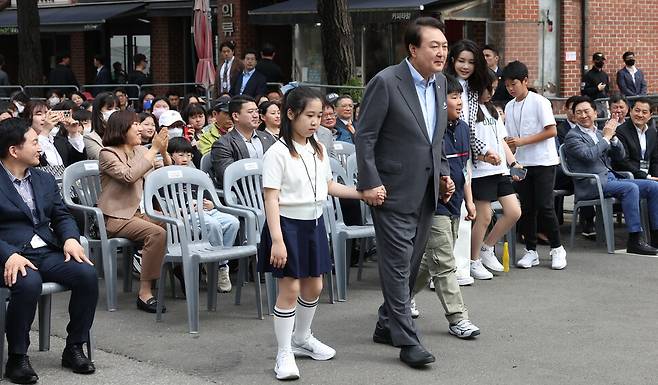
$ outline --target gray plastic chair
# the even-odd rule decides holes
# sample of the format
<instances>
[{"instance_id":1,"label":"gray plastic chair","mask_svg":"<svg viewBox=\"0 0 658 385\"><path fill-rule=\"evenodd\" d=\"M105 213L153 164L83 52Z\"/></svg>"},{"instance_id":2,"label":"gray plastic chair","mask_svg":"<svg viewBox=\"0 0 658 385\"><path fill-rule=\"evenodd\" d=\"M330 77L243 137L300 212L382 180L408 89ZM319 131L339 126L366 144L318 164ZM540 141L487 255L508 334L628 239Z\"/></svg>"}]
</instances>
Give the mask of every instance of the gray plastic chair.
<instances>
[{"instance_id":1,"label":"gray plastic chair","mask_svg":"<svg viewBox=\"0 0 658 385\"><path fill-rule=\"evenodd\" d=\"M42 284L41 296L38 301L39 348L39 351L50 351L51 322L52 294L69 291L65 286L52 282L46 282ZM7 302L10 296L10 289L2 287L0 290L0 378L2 378L5 365L5 335ZM92 331L90 330L88 341L86 344L88 358L93 361L93 340ZM84 249L86 255L89 255L89 246L87 241L84 237L80 237L80 242Z\"/></svg>"},{"instance_id":2,"label":"gray plastic chair","mask_svg":"<svg viewBox=\"0 0 658 385\"><path fill-rule=\"evenodd\" d=\"M219 262L238 259L245 260L255 256L257 252L254 219L250 212L228 208L222 205L215 191L215 187L207 174L202 171L182 166L167 166L148 174L145 182L144 195L145 214L155 220L166 223L167 231L167 249L163 263L174 262L182 262L186 294L189 334L197 334L199 330L199 264L206 264L208 275L208 311L216 310L217 294L216 290ZM205 191L210 194L217 210L237 216L246 218L247 245L227 247L210 245L207 238L208 231L204 221L203 198ZM157 294L158 302L156 319L161 322L165 287L165 269L161 269L160 281ZM254 264L254 275L257 280L255 288L258 317L262 319L261 292L258 282L259 276ZM236 298L241 294L241 281L236 288ZM159 211L153 205L156 200Z\"/></svg>"},{"instance_id":3,"label":"gray plastic chair","mask_svg":"<svg viewBox=\"0 0 658 385\"><path fill-rule=\"evenodd\" d=\"M334 152L337 159L345 169L347 166L347 160L349 156L355 153L355 145L346 142L338 141L334 141L333 146Z\"/></svg>"},{"instance_id":4,"label":"gray plastic chair","mask_svg":"<svg viewBox=\"0 0 658 385\"><path fill-rule=\"evenodd\" d=\"M215 186L217 194L220 198L223 197L223 189L217 183L215 179L214 174L212 167L212 162L211 153L209 152L202 156L200 163L200 169L204 172L209 175Z\"/></svg>"},{"instance_id":5,"label":"gray plastic chair","mask_svg":"<svg viewBox=\"0 0 658 385\"><path fill-rule=\"evenodd\" d=\"M100 249L100 256L103 267L102 271L106 286L107 310L112 311L117 310L117 266L118 250L123 249L124 292L132 292L132 257L135 244L130 240L123 238L108 238L103 215L100 209L96 207L97 201L101 193L101 187L98 161L94 160L75 162L65 169L63 176L63 184L62 193L64 201L70 210L85 213L85 220L83 234L88 240L92 251ZM95 223L98 230L98 236L92 235L92 227ZM78 202L73 202L73 197L77 197ZM94 258L97 265L98 259Z\"/></svg>"},{"instance_id":6,"label":"gray plastic chair","mask_svg":"<svg viewBox=\"0 0 658 385\"><path fill-rule=\"evenodd\" d=\"M375 236L375 230L373 225L353 226L348 226L344 222L339 198L329 196L328 201L329 205L327 214L331 236L331 243L336 276L337 295L338 301L346 301L347 297L347 288L350 264L349 264L347 244L348 240L374 238ZM345 184L348 178L347 174L337 160L331 159L331 168L334 182ZM361 253L364 253L364 243L361 244ZM364 257L360 255L360 260Z\"/></svg>"},{"instance_id":7,"label":"gray plastic chair","mask_svg":"<svg viewBox=\"0 0 658 385\"><path fill-rule=\"evenodd\" d=\"M263 164L261 159L253 159L249 158L236 161L228 166L224 172L223 187L225 194L224 198L227 206L240 209L253 211L257 218L257 243L260 244L260 239L266 220L264 200L264 193L262 185L262 176ZM277 286L276 281L271 273L265 273L265 279L268 314L273 314L277 293Z\"/></svg>"},{"instance_id":8,"label":"gray plastic chair","mask_svg":"<svg viewBox=\"0 0 658 385\"><path fill-rule=\"evenodd\" d=\"M576 225L578 221L579 210L581 207L594 206L597 208L596 213L597 218L596 223L598 228L597 233L600 233L602 223L603 225L607 252L611 254L615 253L614 246L614 231L613 204L618 201L614 198L606 198L603 193L600 179L597 174L587 173L580 173L569 171L568 162L564 149L564 144L559 147L560 164L565 175L575 178L588 178L593 179L597 186L598 194L598 198L587 200L579 200L574 202L573 216L571 225L570 242L572 248L575 236Z\"/></svg>"}]
</instances>

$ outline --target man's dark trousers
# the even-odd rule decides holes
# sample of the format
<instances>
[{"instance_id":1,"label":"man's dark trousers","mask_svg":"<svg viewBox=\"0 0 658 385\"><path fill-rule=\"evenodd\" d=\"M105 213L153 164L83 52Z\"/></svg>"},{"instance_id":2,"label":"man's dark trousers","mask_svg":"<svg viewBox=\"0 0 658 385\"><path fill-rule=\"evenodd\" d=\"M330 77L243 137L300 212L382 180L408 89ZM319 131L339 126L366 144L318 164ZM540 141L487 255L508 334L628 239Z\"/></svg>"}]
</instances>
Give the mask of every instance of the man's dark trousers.
<instances>
[{"instance_id":1,"label":"man's dark trousers","mask_svg":"<svg viewBox=\"0 0 658 385\"><path fill-rule=\"evenodd\" d=\"M88 342L89 331L93 322L98 296L98 280L95 268L85 263L79 263L72 258L66 263L63 253L46 247L36 249L27 248L21 255L29 259L37 268L38 272L26 266L27 274L24 278L19 271L15 284L10 288L11 294L6 317L6 333L8 344L8 353L13 354L26 354L30 343L29 336L29 331L35 316L36 309L43 282L54 282L71 289L69 308L70 321L67 327L67 346ZM6 287L3 279L0 286Z\"/></svg>"}]
</instances>

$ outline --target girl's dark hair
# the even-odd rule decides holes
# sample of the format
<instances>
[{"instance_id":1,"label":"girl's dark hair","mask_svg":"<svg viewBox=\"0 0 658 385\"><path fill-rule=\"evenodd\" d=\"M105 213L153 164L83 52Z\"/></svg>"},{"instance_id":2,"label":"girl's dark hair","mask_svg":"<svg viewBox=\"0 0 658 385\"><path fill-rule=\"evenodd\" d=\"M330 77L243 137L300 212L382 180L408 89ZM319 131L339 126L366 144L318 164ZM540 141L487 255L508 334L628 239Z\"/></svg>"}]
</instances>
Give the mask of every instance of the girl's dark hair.
<instances>
[{"instance_id":1,"label":"girl's dark hair","mask_svg":"<svg viewBox=\"0 0 658 385\"><path fill-rule=\"evenodd\" d=\"M262 103L258 106L259 112L260 115L264 115L268 112L267 111L272 105L277 106L281 111L281 107L280 103L271 101L267 101ZM264 121L262 121L258 128L259 130L263 130L267 127L266 126Z\"/></svg>"},{"instance_id":2,"label":"girl's dark hair","mask_svg":"<svg viewBox=\"0 0 658 385\"><path fill-rule=\"evenodd\" d=\"M109 118L102 140L104 146L119 146L125 144L127 131L131 128L132 124L139 121L137 113L126 110L114 112Z\"/></svg>"},{"instance_id":3,"label":"girl's dark hair","mask_svg":"<svg viewBox=\"0 0 658 385\"><path fill-rule=\"evenodd\" d=\"M495 106L490 99L487 103L483 103L485 107L492 117L497 120L499 117L498 111L497 111ZM488 91L491 97L493 94L493 84L495 77L488 73L488 81L484 88L484 89ZM485 116L481 108L478 108L476 119L476 122L480 122L484 120Z\"/></svg>"},{"instance_id":4,"label":"girl's dark hair","mask_svg":"<svg viewBox=\"0 0 658 385\"><path fill-rule=\"evenodd\" d=\"M91 120L91 116L92 116L91 112L84 109L78 108L73 111L72 116L73 119L80 122L82 121Z\"/></svg>"},{"instance_id":5,"label":"girl's dark hair","mask_svg":"<svg viewBox=\"0 0 658 385\"><path fill-rule=\"evenodd\" d=\"M204 117L208 117L205 108L200 104L189 104L189 105L183 109L181 115L183 119L186 123L189 123L188 120L190 117L198 115L204 115Z\"/></svg>"},{"instance_id":6,"label":"girl's dark hair","mask_svg":"<svg viewBox=\"0 0 658 385\"><path fill-rule=\"evenodd\" d=\"M107 122L104 122L101 109L104 107L107 108L114 108L118 103L117 99L113 93L109 92L104 92L97 95L94 100L92 106L92 115L91 122L92 132L96 132L103 139L106 128Z\"/></svg>"},{"instance_id":7,"label":"girl's dark hair","mask_svg":"<svg viewBox=\"0 0 658 385\"><path fill-rule=\"evenodd\" d=\"M154 105L159 101L164 101L171 110L171 106L167 98L161 96L157 96L159 97L154 98L151 105L151 112L154 108Z\"/></svg>"},{"instance_id":8,"label":"girl's dark hair","mask_svg":"<svg viewBox=\"0 0 658 385\"><path fill-rule=\"evenodd\" d=\"M76 95L82 98L83 101L87 101L87 100L86 96L81 93L82 92L77 91L73 91L72 93L71 91L71 98L74 95Z\"/></svg>"},{"instance_id":9,"label":"girl's dark hair","mask_svg":"<svg viewBox=\"0 0 658 385\"><path fill-rule=\"evenodd\" d=\"M189 141L182 137L177 137L169 140L167 151L170 155L177 152L188 153L192 154L195 151L192 145Z\"/></svg>"},{"instance_id":10,"label":"girl's dark hair","mask_svg":"<svg viewBox=\"0 0 658 385\"><path fill-rule=\"evenodd\" d=\"M447 59L447 65L444 70L445 73L453 76L458 77L458 75L455 70L455 65L457 58L462 51L467 51L472 53L475 61L474 70L470 77L467 79L469 91L477 92L479 96L485 88L489 77L487 64L482 51L476 43L470 40L465 39L457 42L450 50Z\"/></svg>"},{"instance_id":11,"label":"girl's dark hair","mask_svg":"<svg viewBox=\"0 0 658 385\"><path fill-rule=\"evenodd\" d=\"M60 99L64 97L64 93L59 89L50 89L46 94L46 99L54 95L60 98Z\"/></svg>"},{"instance_id":12,"label":"girl's dark hair","mask_svg":"<svg viewBox=\"0 0 658 385\"><path fill-rule=\"evenodd\" d=\"M180 110L184 110L190 103L190 99L193 98L199 99L199 95L195 93L187 93L182 99L180 102L179 107Z\"/></svg>"},{"instance_id":13,"label":"girl's dark hair","mask_svg":"<svg viewBox=\"0 0 658 385\"><path fill-rule=\"evenodd\" d=\"M144 121L145 119L151 117L154 122L156 130L156 132L159 132L159 126L158 121L153 114L152 114L148 112L142 112L138 114L140 123Z\"/></svg>"},{"instance_id":14,"label":"girl's dark hair","mask_svg":"<svg viewBox=\"0 0 658 385\"><path fill-rule=\"evenodd\" d=\"M295 119L301 115L306 108L309 102L316 99L322 103L323 98L322 94L318 91L312 88L304 86L300 86L287 92L283 108L281 112L281 120L280 137L286 145L291 155L296 158L299 155L295 149L293 142L293 134L292 121L289 119L287 111L291 111ZM320 160L324 158L319 144L313 136L309 136L308 140Z\"/></svg>"},{"instance_id":15,"label":"girl's dark hair","mask_svg":"<svg viewBox=\"0 0 658 385\"><path fill-rule=\"evenodd\" d=\"M24 93L25 92L18 90L20 91L16 91L11 94L10 99L12 101L17 101L22 103L26 106L30 101L30 97Z\"/></svg>"},{"instance_id":16,"label":"girl's dark hair","mask_svg":"<svg viewBox=\"0 0 658 385\"><path fill-rule=\"evenodd\" d=\"M40 109L44 109L47 111L50 109L46 102L41 100L31 100L26 106L24 112L26 122L31 128L34 112L35 110Z\"/></svg>"}]
</instances>

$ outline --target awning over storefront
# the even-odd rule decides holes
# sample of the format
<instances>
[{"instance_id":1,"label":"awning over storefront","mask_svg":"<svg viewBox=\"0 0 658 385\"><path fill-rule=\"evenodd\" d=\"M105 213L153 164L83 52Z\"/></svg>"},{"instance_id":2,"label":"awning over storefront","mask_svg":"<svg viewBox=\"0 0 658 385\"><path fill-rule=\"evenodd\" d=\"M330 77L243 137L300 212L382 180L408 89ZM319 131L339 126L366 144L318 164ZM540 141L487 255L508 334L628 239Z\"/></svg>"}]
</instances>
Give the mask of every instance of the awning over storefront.
<instances>
[{"instance_id":1,"label":"awning over storefront","mask_svg":"<svg viewBox=\"0 0 658 385\"><path fill-rule=\"evenodd\" d=\"M187 16L192 17L194 5L194 0L183 0L179 1L153 2L146 4L147 17L185 17ZM214 10L217 6L217 0L212 0L210 3L210 7Z\"/></svg>"},{"instance_id":2,"label":"awning over storefront","mask_svg":"<svg viewBox=\"0 0 658 385\"><path fill-rule=\"evenodd\" d=\"M459 0L383 0L348 0L348 8L354 23L387 22L391 22L409 20L438 5L458 3ZM317 2L313 0L289 0L283 2L249 11L249 23L254 24L268 25L305 24L319 22L319 16L317 12Z\"/></svg>"},{"instance_id":3,"label":"awning over storefront","mask_svg":"<svg viewBox=\"0 0 658 385\"><path fill-rule=\"evenodd\" d=\"M111 4L89 5L80 5L64 7L42 8L39 9L41 32L51 32L64 31L68 32L79 31L96 30L109 19L120 17L136 11L143 7L143 3L132 3L128 4ZM0 34L13 34L17 33L17 10L5 10L0 13Z\"/></svg>"}]
</instances>

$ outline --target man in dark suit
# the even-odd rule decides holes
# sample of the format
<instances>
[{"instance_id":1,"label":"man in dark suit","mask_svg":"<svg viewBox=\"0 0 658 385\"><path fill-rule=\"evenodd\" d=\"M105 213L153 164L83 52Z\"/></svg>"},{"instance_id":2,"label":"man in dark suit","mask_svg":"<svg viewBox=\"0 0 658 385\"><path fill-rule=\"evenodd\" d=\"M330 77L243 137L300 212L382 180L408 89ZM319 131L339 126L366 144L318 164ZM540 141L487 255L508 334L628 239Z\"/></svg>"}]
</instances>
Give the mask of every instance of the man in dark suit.
<instances>
[{"instance_id":1,"label":"man in dark suit","mask_svg":"<svg viewBox=\"0 0 658 385\"><path fill-rule=\"evenodd\" d=\"M93 84L98 85L104 85L112 83L112 79L111 72L105 64L105 59L101 54L96 54L93 58L94 67L96 68L96 74L95 79ZM95 87L92 89L92 93L95 97L99 93L109 90L112 88L100 87Z\"/></svg>"},{"instance_id":2,"label":"man in dark suit","mask_svg":"<svg viewBox=\"0 0 658 385\"><path fill-rule=\"evenodd\" d=\"M247 50L244 57L244 70L236 75L230 91L231 96L242 95L248 95L254 98L265 95L267 91L267 81L264 75L259 72L256 68L256 52L253 50Z\"/></svg>"},{"instance_id":3,"label":"man in dark suit","mask_svg":"<svg viewBox=\"0 0 658 385\"><path fill-rule=\"evenodd\" d=\"M235 44L231 41L223 41L220 45L221 58L223 63L218 70L216 85L217 85L216 92L216 97L219 97L223 94L230 93L231 87L235 78L244 70L244 65L240 59L235 57Z\"/></svg>"},{"instance_id":4,"label":"man in dark suit","mask_svg":"<svg viewBox=\"0 0 658 385\"><path fill-rule=\"evenodd\" d=\"M256 66L256 70L265 76L267 82L280 83L284 82L283 74L281 69L278 64L273 61L275 54L275 49L273 45L269 43L265 43L261 50L261 59Z\"/></svg>"},{"instance_id":5,"label":"man in dark suit","mask_svg":"<svg viewBox=\"0 0 658 385\"><path fill-rule=\"evenodd\" d=\"M363 191L366 202L371 205L379 256L379 271L384 301L379 310L379 318L373 336L373 342L401 347L400 360L412 367L420 367L435 361L435 357L421 345L410 310L410 294L428 238L432 216L440 199L447 201L454 190L447 161L442 153L444 132L447 126L446 81L441 72L446 61L448 43L443 32L445 26L433 17L421 17L409 23L405 36L408 57L399 64L386 68L371 79L366 89L361 106L360 125L356 133L356 150L359 173L357 190ZM414 162L408 161L413 154Z\"/></svg>"},{"instance_id":6,"label":"man in dark suit","mask_svg":"<svg viewBox=\"0 0 658 385\"><path fill-rule=\"evenodd\" d=\"M620 91L625 96L632 96L647 95L647 84L642 71L635 66L636 62L635 55L632 51L628 51L623 54L622 58L625 64L625 67L619 70L616 75L616 81Z\"/></svg>"},{"instance_id":7,"label":"man in dark suit","mask_svg":"<svg viewBox=\"0 0 658 385\"><path fill-rule=\"evenodd\" d=\"M3 264L4 278L0 286L9 288L11 295L7 309L6 328L9 357L4 374L14 383L34 383L38 379L26 354L29 344L29 330L34 318L42 282L55 282L72 289L69 309L70 321L67 327L68 336L62 358L62 365L71 369L76 373L88 374L95 371L94 365L84 354L82 346L88 339L94 316L98 293L97 275L92 263L87 258L79 241L79 232L74 220L63 203L57 184L52 176L33 168L39 164L39 146L36 133L21 119L13 118L0 122L0 213L0 260Z\"/></svg>"},{"instance_id":8,"label":"man in dark suit","mask_svg":"<svg viewBox=\"0 0 658 385\"><path fill-rule=\"evenodd\" d=\"M612 170L611 161L619 161L626 157L624 146L616 136L617 128L617 119L612 119L607 122L602 131L597 130L594 123L596 118L596 105L588 96L581 96L573 102L573 109L579 126L571 130L565 138L564 151L568 167L574 172L596 174L601 184L602 191L605 197L614 197L620 200L628 233L627 252L648 255L656 255L658 243L658 185L655 181L639 179L622 179ZM574 177L575 200L589 199L598 199L597 185L592 178ZM640 199L647 199L651 231L651 246L641 238L642 228L640 210Z\"/></svg>"},{"instance_id":9,"label":"man in dark suit","mask_svg":"<svg viewBox=\"0 0 658 385\"><path fill-rule=\"evenodd\" d=\"M502 69L499 65L499 53L497 48L492 45L485 45L482 49L483 54L487 63L488 68L495 74L497 80L497 84L492 100L501 102L505 103L509 102L512 98L508 91L502 78Z\"/></svg>"},{"instance_id":10,"label":"man in dark suit","mask_svg":"<svg viewBox=\"0 0 658 385\"><path fill-rule=\"evenodd\" d=\"M336 114L336 123L334 127L336 131L336 140L353 144L354 142L354 135L356 131L355 122L353 121L354 111L354 105L353 100L350 95L345 94L338 97L334 102Z\"/></svg>"},{"instance_id":11,"label":"man in dark suit","mask_svg":"<svg viewBox=\"0 0 658 385\"><path fill-rule=\"evenodd\" d=\"M640 98L635 100L630 113L630 119L617 127L616 135L619 140L624 146L626 155L623 159L613 162L613 168L618 171L628 171L633 173L635 179L649 179L658 181L658 153L657 132L655 128L648 125L651 115L652 106L650 100L646 98Z\"/></svg>"},{"instance_id":12,"label":"man in dark suit","mask_svg":"<svg viewBox=\"0 0 658 385\"><path fill-rule=\"evenodd\" d=\"M48 79L48 84L57 86L68 85L80 86L73 72L70 67L70 55L67 53L62 53L57 56L57 63L55 67L50 71Z\"/></svg>"},{"instance_id":13,"label":"man in dark suit","mask_svg":"<svg viewBox=\"0 0 658 385\"><path fill-rule=\"evenodd\" d=\"M264 154L275 141L274 137L257 130L260 123L259 112L254 99L246 95L233 97L229 103L229 113L234 123L234 128L226 134L221 136L212 146L211 151L212 170L216 181L219 187L223 187L223 179L224 173L227 167L234 162L242 159L253 158L262 159Z\"/></svg>"}]
</instances>

